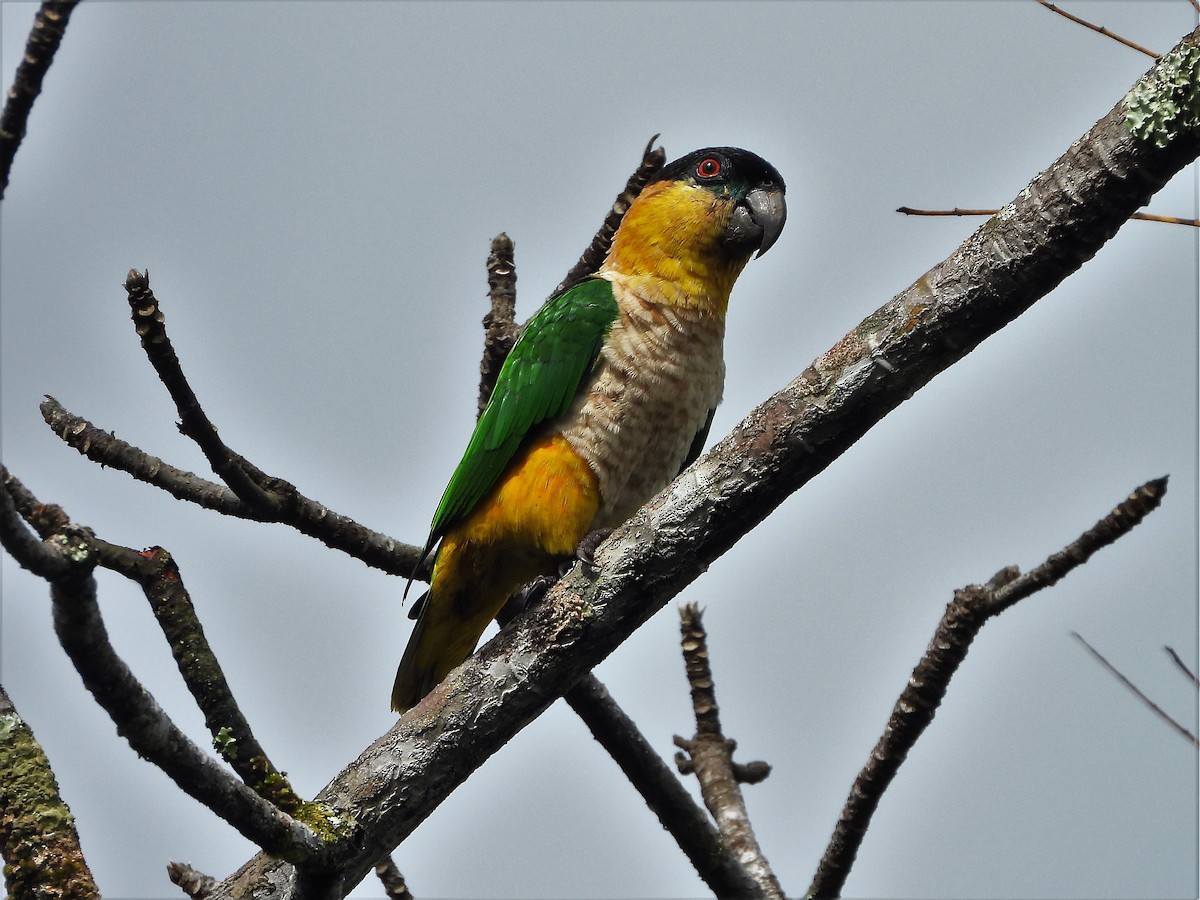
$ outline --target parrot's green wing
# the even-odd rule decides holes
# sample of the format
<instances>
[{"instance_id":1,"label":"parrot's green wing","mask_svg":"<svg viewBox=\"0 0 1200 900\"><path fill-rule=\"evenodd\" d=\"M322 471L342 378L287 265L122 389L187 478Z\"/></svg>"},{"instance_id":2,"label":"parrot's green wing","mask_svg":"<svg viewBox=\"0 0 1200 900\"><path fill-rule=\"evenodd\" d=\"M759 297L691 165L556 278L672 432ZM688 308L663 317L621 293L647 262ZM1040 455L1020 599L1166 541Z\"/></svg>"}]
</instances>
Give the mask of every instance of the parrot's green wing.
<instances>
[{"instance_id":1,"label":"parrot's green wing","mask_svg":"<svg viewBox=\"0 0 1200 900\"><path fill-rule=\"evenodd\" d=\"M619 311L610 282L593 278L578 283L551 299L529 320L501 369L491 397L477 424L463 457L450 480L433 519L425 555L455 522L472 511L500 476L525 438L537 425L565 413L592 368L604 340Z\"/></svg>"}]
</instances>

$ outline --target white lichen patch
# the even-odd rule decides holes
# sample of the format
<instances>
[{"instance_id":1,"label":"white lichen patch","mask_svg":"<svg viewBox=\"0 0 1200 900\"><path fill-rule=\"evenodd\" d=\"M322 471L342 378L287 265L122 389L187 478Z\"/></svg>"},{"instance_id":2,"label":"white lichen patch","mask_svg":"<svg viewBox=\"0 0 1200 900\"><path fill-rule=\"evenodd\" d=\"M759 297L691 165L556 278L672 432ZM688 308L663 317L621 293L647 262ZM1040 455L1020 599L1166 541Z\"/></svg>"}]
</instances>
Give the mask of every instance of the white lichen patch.
<instances>
[{"instance_id":1,"label":"white lichen patch","mask_svg":"<svg viewBox=\"0 0 1200 900\"><path fill-rule=\"evenodd\" d=\"M1165 147L1182 134L1200 129L1200 46L1190 45L1177 48L1163 56L1152 75L1139 81L1126 96L1126 126L1132 134L1159 147Z\"/></svg>"}]
</instances>

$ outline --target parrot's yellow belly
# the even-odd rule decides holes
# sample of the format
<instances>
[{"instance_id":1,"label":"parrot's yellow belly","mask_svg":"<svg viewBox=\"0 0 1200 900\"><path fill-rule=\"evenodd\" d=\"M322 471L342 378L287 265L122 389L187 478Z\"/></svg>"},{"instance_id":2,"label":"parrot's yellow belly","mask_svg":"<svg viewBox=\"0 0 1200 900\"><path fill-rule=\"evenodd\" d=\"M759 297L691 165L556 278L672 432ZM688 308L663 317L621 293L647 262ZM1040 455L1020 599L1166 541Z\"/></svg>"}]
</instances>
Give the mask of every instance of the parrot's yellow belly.
<instances>
[{"instance_id":1,"label":"parrot's yellow belly","mask_svg":"<svg viewBox=\"0 0 1200 900\"><path fill-rule=\"evenodd\" d=\"M413 641L402 662L393 693L392 707L400 712L410 707L471 654L480 636L515 590L539 575L552 572L559 560L570 557L596 517L599 500L596 475L563 437L550 434L519 453L503 477L475 510L444 536L433 571L428 607L416 625L420 640Z\"/></svg>"},{"instance_id":2,"label":"parrot's yellow belly","mask_svg":"<svg viewBox=\"0 0 1200 900\"><path fill-rule=\"evenodd\" d=\"M477 573L499 581L520 583L543 572L546 558L569 557L590 527L598 509L599 497L596 474L562 436L552 435L539 440L518 455L487 498L463 522L447 534L440 550L434 576L435 584L440 570L451 563L448 557L464 554L466 545L476 545L490 561L499 554L499 569L490 566ZM462 562L452 564L461 569Z\"/></svg>"}]
</instances>

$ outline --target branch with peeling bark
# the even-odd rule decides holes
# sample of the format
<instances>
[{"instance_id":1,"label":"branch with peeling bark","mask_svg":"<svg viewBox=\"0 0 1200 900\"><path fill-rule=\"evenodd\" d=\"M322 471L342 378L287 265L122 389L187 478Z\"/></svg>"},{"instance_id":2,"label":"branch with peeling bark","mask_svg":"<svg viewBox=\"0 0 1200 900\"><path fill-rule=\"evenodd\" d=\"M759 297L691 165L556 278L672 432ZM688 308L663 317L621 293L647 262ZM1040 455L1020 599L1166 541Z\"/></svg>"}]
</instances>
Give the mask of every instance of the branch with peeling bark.
<instances>
[{"instance_id":1,"label":"branch with peeling bark","mask_svg":"<svg viewBox=\"0 0 1200 900\"><path fill-rule=\"evenodd\" d=\"M575 567L543 600L482 649L342 772L318 797L335 808L347 810L380 847L395 847L466 777L790 495L830 463L892 409L1036 302L1098 251L1133 213L1200 152L1200 129L1186 119L1169 123L1152 136L1136 137L1127 125L1124 99L1002 211L979 228L952 255L866 319L784 389L753 411L738 427L596 549L597 570ZM282 897L288 891L289 873L279 862L259 856L215 892L221 897L249 879ZM1165 70L1200 44L1198 30L1157 63L1135 88L1168 94L1174 90ZM346 860L346 885L356 883L374 862L374 852L361 852Z\"/></svg>"}]
</instances>

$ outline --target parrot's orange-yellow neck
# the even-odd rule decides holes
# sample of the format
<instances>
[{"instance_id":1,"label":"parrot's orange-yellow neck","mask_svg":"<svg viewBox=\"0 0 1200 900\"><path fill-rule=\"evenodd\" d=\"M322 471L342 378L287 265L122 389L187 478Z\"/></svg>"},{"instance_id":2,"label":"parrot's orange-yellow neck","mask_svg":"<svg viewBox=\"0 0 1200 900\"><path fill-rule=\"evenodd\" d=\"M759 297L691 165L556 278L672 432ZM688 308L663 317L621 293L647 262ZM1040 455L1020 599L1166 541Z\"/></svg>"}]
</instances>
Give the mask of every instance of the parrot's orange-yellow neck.
<instances>
[{"instance_id":1,"label":"parrot's orange-yellow neck","mask_svg":"<svg viewBox=\"0 0 1200 900\"><path fill-rule=\"evenodd\" d=\"M749 259L749 253L729 253L720 240L734 206L732 201L718 197L708 189L677 181L664 181L649 184L633 202L623 219L599 274L616 273L640 294L652 297L665 304L697 308L703 312L724 317L733 283Z\"/></svg>"}]
</instances>

